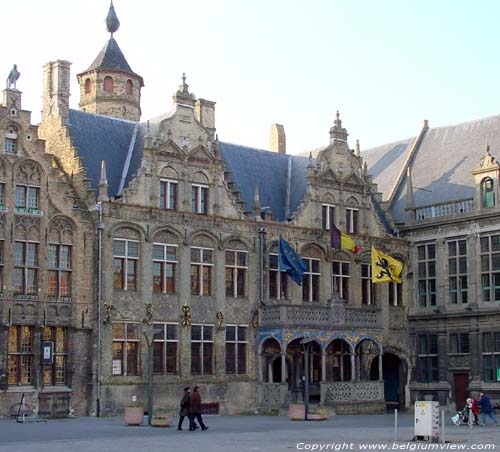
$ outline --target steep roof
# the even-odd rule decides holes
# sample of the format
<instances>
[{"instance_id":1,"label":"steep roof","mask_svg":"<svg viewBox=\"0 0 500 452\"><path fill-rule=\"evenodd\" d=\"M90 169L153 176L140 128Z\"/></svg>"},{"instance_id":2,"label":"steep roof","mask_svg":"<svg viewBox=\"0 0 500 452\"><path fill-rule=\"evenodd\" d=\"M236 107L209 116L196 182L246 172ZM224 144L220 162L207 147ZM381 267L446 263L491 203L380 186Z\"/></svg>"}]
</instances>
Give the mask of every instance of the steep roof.
<instances>
[{"instance_id":1,"label":"steep roof","mask_svg":"<svg viewBox=\"0 0 500 452\"><path fill-rule=\"evenodd\" d=\"M91 65L85 72L96 70L118 70L132 74L142 79L142 78L132 70L116 41L113 37L111 37Z\"/></svg>"},{"instance_id":2,"label":"steep roof","mask_svg":"<svg viewBox=\"0 0 500 452\"><path fill-rule=\"evenodd\" d=\"M82 160L82 164L86 169L87 176L91 181L92 188L97 189L99 184L101 160L106 161L109 196L116 197L118 193L121 179L123 174L125 175L125 188L139 168L142 156L144 125L129 121L70 109L69 124L69 133L74 145L78 150L78 155ZM130 164L126 168L126 162L129 148L131 152ZM137 127L137 134L133 133Z\"/></svg>"},{"instance_id":3,"label":"steep roof","mask_svg":"<svg viewBox=\"0 0 500 452\"><path fill-rule=\"evenodd\" d=\"M296 209L303 198L307 187L306 174L308 159L304 157L294 156L237 145L229 143L219 142L219 149L228 171L232 172L232 178L241 194L241 198L247 203L247 209L251 210L256 185L259 185L260 203L262 208L269 207L273 215L273 219L281 221L286 220ZM288 215L286 214L288 171L290 161L290 201Z\"/></svg>"},{"instance_id":4,"label":"steep roof","mask_svg":"<svg viewBox=\"0 0 500 452\"><path fill-rule=\"evenodd\" d=\"M492 155L500 155L500 115L459 124L429 129L424 136L411 162L413 193L415 205L420 206L474 197L475 185L472 172L477 166L484 153L484 146L487 141L491 148ZM368 165L368 172L374 176L374 180L386 198L398 174L414 138L400 142L382 146L365 151L362 155ZM401 224L405 221L406 195L406 178L404 178L398 194L391 206L391 212L394 219Z\"/></svg>"}]
</instances>

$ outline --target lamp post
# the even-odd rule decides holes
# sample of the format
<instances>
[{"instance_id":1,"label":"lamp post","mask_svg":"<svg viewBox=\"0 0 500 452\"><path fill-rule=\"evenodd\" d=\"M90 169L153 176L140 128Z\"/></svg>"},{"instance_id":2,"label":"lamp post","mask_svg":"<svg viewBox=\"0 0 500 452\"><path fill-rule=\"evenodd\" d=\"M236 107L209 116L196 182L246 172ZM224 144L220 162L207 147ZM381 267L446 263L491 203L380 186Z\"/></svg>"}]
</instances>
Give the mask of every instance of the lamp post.
<instances>
[{"instance_id":1,"label":"lamp post","mask_svg":"<svg viewBox=\"0 0 500 452\"><path fill-rule=\"evenodd\" d=\"M153 348L154 336L163 330L160 328L155 328L153 324L148 324L143 329L147 344L148 350L147 368L148 388L148 398L147 402L148 418L148 425L151 425L152 418L153 404L153 386L152 382L153 366Z\"/></svg>"},{"instance_id":2,"label":"lamp post","mask_svg":"<svg viewBox=\"0 0 500 452\"><path fill-rule=\"evenodd\" d=\"M306 421L308 420L309 402L309 362L308 358L310 345L315 339L311 337L305 337L300 342L303 348L304 352L304 377L305 375L304 382L304 420Z\"/></svg>"}]
</instances>

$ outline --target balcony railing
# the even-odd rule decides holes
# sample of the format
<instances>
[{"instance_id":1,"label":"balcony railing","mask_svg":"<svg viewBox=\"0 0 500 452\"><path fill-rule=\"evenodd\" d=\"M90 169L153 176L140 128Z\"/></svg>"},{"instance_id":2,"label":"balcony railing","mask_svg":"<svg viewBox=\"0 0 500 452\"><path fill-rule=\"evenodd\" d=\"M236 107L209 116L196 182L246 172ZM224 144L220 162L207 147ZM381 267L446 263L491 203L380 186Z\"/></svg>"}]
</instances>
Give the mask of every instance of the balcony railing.
<instances>
[{"instance_id":1,"label":"balcony railing","mask_svg":"<svg viewBox=\"0 0 500 452\"><path fill-rule=\"evenodd\" d=\"M473 211L474 205L474 198L467 198L450 202L437 203L432 205L422 206L413 209L415 212L415 220L418 222L434 218L465 214Z\"/></svg>"},{"instance_id":2,"label":"balcony railing","mask_svg":"<svg viewBox=\"0 0 500 452\"><path fill-rule=\"evenodd\" d=\"M340 304L333 304L329 306L297 305L282 305L266 306L261 309L260 325L263 327L281 327L292 326L324 328L333 326L358 327L381 327L382 325L379 309L374 307L351 307Z\"/></svg>"}]
</instances>

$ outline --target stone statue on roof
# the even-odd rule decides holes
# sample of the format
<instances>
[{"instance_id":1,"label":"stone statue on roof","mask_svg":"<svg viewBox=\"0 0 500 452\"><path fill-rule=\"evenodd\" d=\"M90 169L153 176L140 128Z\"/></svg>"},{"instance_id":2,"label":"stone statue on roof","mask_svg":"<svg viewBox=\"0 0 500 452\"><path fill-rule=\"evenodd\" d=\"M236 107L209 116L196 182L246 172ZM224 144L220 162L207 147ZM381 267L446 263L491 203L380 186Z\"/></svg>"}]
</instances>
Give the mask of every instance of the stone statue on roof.
<instances>
[{"instance_id":1,"label":"stone statue on roof","mask_svg":"<svg viewBox=\"0 0 500 452\"><path fill-rule=\"evenodd\" d=\"M12 86L15 90L16 88L16 83L20 76L20 72L17 70L17 66L15 63L7 78L7 89L11 88Z\"/></svg>"}]
</instances>

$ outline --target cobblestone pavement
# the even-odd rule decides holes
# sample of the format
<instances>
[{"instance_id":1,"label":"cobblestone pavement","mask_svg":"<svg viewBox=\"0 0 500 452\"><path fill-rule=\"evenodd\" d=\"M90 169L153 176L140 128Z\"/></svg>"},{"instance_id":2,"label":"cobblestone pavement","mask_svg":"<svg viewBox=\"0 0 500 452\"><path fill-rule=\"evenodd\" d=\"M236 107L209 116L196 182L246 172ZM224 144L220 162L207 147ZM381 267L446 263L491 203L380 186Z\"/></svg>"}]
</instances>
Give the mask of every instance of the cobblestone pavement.
<instances>
[{"instance_id":1,"label":"cobblestone pavement","mask_svg":"<svg viewBox=\"0 0 500 452\"><path fill-rule=\"evenodd\" d=\"M309 451L348 450L383 450L383 445L388 450L429 450L429 444L411 442L413 435L413 415L400 413L399 422L398 442L394 442L394 415L379 415L335 416L326 421L316 422L291 421L284 417L250 416L205 416L205 422L210 428L206 431L177 431L175 427L166 428L136 427L124 426L121 418L83 418L19 424L12 420L0 420L0 451L73 452L83 451L94 452L164 451L169 452L271 452L303 450ZM439 450L500 450L500 427L489 425L482 427L452 426L450 420L445 429L445 439L452 442Z\"/></svg>"}]
</instances>

